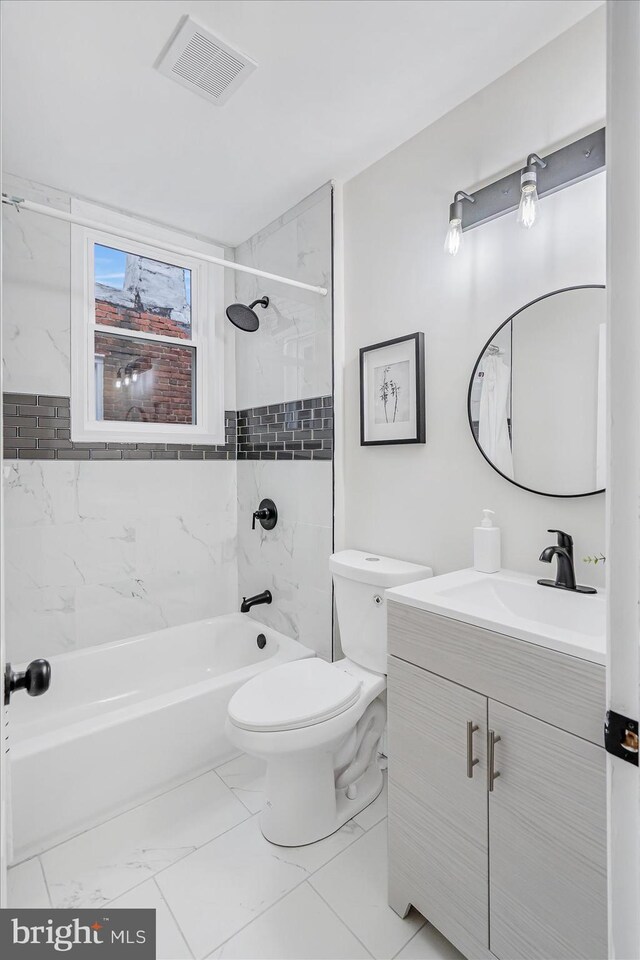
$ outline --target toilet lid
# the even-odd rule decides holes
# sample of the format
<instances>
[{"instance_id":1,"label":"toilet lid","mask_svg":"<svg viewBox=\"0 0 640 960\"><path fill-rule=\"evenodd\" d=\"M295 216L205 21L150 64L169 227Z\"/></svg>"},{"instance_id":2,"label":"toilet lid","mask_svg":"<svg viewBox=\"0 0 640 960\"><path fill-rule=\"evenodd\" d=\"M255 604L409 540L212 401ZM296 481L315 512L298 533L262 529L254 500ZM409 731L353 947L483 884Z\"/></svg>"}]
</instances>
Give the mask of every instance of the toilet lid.
<instances>
[{"instance_id":1,"label":"toilet lid","mask_svg":"<svg viewBox=\"0 0 640 960\"><path fill-rule=\"evenodd\" d=\"M266 670L243 685L232 697L228 707L229 718L234 725L243 729L259 731L279 731L299 728L316 724L340 714L357 701L360 691L360 682L343 670L318 658L309 658L291 662Z\"/></svg>"}]
</instances>

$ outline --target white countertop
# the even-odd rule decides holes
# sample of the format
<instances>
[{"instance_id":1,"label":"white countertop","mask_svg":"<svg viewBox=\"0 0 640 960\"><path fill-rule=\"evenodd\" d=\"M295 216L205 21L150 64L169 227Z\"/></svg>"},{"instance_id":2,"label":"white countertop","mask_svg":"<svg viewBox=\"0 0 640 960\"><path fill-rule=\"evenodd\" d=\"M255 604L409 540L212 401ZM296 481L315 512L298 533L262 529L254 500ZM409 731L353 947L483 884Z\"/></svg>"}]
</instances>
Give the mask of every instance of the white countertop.
<instances>
[{"instance_id":1,"label":"white countertop","mask_svg":"<svg viewBox=\"0 0 640 960\"><path fill-rule=\"evenodd\" d=\"M536 577L505 570L492 574L479 573L473 569L465 569L386 590L385 595L388 600L425 610L452 619L471 624L600 664L606 664L606 636L605 631L606 602L604 590L594 594L584 594L538 585Z\"/></svg>"}]
</instances>

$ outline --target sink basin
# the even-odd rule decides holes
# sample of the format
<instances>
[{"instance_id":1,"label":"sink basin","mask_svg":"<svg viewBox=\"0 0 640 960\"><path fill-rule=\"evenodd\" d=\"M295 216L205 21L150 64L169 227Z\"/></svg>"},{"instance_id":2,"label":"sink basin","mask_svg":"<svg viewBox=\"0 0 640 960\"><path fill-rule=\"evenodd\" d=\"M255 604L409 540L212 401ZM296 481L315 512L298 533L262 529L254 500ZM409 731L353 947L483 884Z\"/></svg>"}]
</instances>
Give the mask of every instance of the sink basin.
<instances>
[{"instance_id":1,"label":"sink basin","mask_svg":"<svg viewBox=\"0 0 640 960\"><path fill-rule=\"evenodd\" d=\"M605 619L606 605L604 592L588 595L540 586L534 577L509 571L487 574L468 569L386 590L387 599L423 609L450 618L462 621L598 663L606 663Z\"/></svg>"}]
</instances>

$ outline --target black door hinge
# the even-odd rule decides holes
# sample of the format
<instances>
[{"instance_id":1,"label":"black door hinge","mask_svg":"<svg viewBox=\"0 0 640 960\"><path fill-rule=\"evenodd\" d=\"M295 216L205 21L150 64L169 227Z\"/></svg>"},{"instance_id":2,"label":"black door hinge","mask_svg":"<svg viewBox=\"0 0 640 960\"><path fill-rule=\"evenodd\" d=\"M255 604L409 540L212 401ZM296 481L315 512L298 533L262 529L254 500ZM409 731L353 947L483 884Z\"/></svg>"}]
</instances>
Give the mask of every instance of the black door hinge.
<instances>
[{"instance_id":1,"label":"black door hinge","mask_svg":"<svg viewBox=\"0 0 640 960\"><path fill-rule=\"evenodd\" d=\"M639 725L637 720L619 714L610 709L606 714L604 731L605 737L605 748L607 752L632 764L638 766L639 748Z\"/></svg>"}]
</instances>

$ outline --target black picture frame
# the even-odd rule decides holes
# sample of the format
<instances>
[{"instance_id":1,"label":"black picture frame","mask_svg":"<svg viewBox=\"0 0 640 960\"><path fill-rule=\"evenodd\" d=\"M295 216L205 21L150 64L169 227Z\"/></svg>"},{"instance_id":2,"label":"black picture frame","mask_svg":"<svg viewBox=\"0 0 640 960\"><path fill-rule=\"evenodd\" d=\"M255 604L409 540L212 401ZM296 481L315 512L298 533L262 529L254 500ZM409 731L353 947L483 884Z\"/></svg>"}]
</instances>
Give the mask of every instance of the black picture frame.
<instances>
[{"instance_id":1,"label":"black picture frame","mask_svg":"<svg viewBox=\"0 0 640 960\"><path fill-rule=\"evenodd\" d=\"M425 386L425 358L424 333L417 332L412 334L383 341L360 348L359 353L360 399L360 446L369 446L426 443ZM373 352L392 346L411 341L415 344L413 348L415 360L415 392L411 401L415 404L415 413L416 433L415 437L392 439L367 439L366 432L366 400L364 392L365 378L365 366L367 355Z\"/></svg>"}]
</instances>

